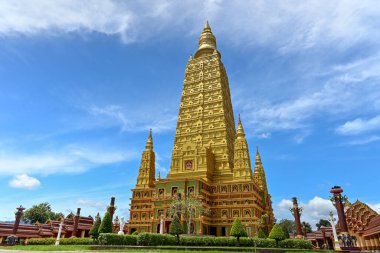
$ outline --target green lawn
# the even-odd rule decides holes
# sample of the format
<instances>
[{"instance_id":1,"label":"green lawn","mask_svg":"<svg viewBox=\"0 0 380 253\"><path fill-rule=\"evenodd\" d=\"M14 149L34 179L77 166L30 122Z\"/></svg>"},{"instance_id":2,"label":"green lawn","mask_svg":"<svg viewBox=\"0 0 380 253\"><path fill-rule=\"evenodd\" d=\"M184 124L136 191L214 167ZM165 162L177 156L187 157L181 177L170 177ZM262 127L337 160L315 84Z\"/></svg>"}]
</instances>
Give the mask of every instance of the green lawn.
<instances>
[{"instance_id":1,"label":"green lawn","mask_svg":"<svg viewBox=\"0 0 380 253\"><path fill-rule=\"evenodd\" d=\"M11 250L30 251L82 251L80 252L87 251L91 251L91 245L62 245L58 246L50 245L31 245L25 246L17 245L19 246L5 247L0 247L0 250L8 250L13 251ZM165 252L172 253L176 252L183 253L188 253L192 250L179 250L175 249L171 250L165 249L155 249L133 248L131 249L108 249L103 251L110 252ZM317 252L322 253L331 253L334 251L315 251L309 250L311 251L303 250L287 250L283 253L313 253ZM225 251L209 250L203 250L198 252L207 253L225 253L229 251L227 246ZM96 252L100 252L103 250L96 250Z\"/></svg>"},{"instance_id":2,"label":"green lawn","mask_svg":"<svg viewBox=\"0 0 380 253\"><path fill-rule=\"evenodd\" d=\"M4 247L0 247L1 250L13 250L32 251L81 251L90 250L91 246L89 245L62 245L58 246L52 245L30 245L26 246L18 245L16 246Z\"/></svg>"}]
</instances>

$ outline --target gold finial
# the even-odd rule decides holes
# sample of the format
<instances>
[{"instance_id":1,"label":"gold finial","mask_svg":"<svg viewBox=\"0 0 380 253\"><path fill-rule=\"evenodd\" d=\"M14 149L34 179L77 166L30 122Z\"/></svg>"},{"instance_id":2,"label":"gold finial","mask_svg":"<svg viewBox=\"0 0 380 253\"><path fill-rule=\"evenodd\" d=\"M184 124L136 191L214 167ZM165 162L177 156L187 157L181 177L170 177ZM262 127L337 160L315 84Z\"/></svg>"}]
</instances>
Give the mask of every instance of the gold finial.
<instances>
[{"instance_id":1,"label":"gold finial","mask_svg":"<svg viewBox=\"0 0 380 253\"><path fill-rule=\"evenodd\" d=\"M206 29L210 29L211 30L208 20L207 20L204 26L204 31Z\"/></svg>"},{"instance_id":2,"label":"gold finial","mask_svg":"<svg viewBox=\"0 0 380 253\"><path fill-rule=\"evenodd\" d=\"M152 150L153 148L153 142L152 133L152 129L150 129L150 131L146 145L146 149L148 150Z\"/></svg>"},{"instance_id":3,"label":"gold finial","mask_svg":"<svg viewBox=\"0 0 380 253\"><path fill-rule=\"evenodd\" d=\"M160 180L161 179L160 175L160 171L158 171L158 175L157 179Z\"/></svg>"},{"instance_id":4,"label":"gold finial","mask_svg":"<svg viewBox=\"0 0 380 253\"><path fill-rule=\"evenodd\" d=\"M237 139L244 138L245 136L244 130L241 122L240 114L239 113L238 120L238 124L236 137Z\"/></svg>"},{"instance_id":5,"label":"gold finial","mask_svg":"<svg viewBox=\"0 0 380 253\"><path fill-rule=\"evenodd\" d=\"M214 50L216 50L216 39L212 32L209 24L207 20L206 23L202 32L199 39L199 44L197 52L195 53L195 57L193 58L197 58L204 55L210 55L214 53Z\"/></svg>"}]
</instances>

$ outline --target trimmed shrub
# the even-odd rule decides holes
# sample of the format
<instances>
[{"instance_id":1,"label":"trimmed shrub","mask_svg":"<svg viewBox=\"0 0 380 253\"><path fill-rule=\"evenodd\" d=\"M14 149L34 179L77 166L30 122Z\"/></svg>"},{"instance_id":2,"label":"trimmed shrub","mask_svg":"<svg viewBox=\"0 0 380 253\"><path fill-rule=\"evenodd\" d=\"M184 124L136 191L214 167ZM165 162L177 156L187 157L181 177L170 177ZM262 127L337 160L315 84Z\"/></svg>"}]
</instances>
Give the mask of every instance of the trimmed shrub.
<instances>
[{"instance_id":1,"label":"trimmed shrub","mask_svg":"<svg viewBox=\"0 0 380 253\"><path fill-rule=\"evenodd\" d=\"M269 235L269 238L277 240L276 241L277 246L278 244L278 242L283 240L286 239L286 236L283 230L279 224L275 224L272 229Z\"/></svg>"},{"instance_id":2,"label":"trimmed shrub","mask_svg":"<svg viewBox=\"0 0 380 253\"><path fill-rule=\"evenodd\" d=\"M30 245L50 245L54 244L56 239L54 238L32 238L28 240L27 244Z\"/></svg>"},{"instance_id":3,"label":"trimmed shrub","mask_svg":"<svg viewBox=\"0 0 380 253\"><path fill-rule=\"evenodd\" d=\"M97 239L99 235L99 228L101 224L101 220L98 212L98 216L97 214L95 222L93 225L89 233L90 233L90 234L93 238Z\"/></svg>"},{"instance_id":4,"label":"trimmed shrub","mask_svg":"<svg viewBox=\"0 0 380 253\"><path fill-rule=\"evenodd\" d=\"M241 219L236 218L233 223L230 233L230 235L235 237L237 238L237 242L239 245L240 237L246 237L247 235L247 233L244 226L242 224L240 220Z\"/></svg>"},{"instance_id":5,"label":"trimmed shrub","mask_svg":"<svg viewBox=\"0 0 380 253\"><path fill-rule=\"evenodd\" d=\"M282 248L286 248L303 249L312 249L312 245L311 241L302 239L286 239L284 240L279 242L279 247Z\"/></svg>"},{"instance_id":6,"label":"trimmed shrub","mask_svg":"<svg viewBox=\"0 0 380 253\"><path fill-rule=\"evenodd\" d=\"M172 245L177 245L177 241L175 237L175 236L165 234L145 233L140 233L137 237L137 245L144 246L153 246Z\"/></svg>"},{"instance_id":7,"label":"trimmed shrub","mask_svg":"<svg viewBox=\"0 0 380 253\"><path fill-rule=\"evenodd\" d=\"M78 238L72 237L74 238L61 238L60 241L60 245L91 245L96 244L93 239L89 238ZM55 244L56 238L33 238L28 240L28 245L51 245Z\"/></svg>"},{"instance_id":8,"label":"trimmed shrub","mask_svg":"<svg viewBox=\"0 0 380 253\"><path fill-rule=\"evenodd\" d=\"M112 232L113 225L110 213L107 210L106 212L103 219L102 220L98 230L99 234L102 233L112 233L113 231Z\"/></svg>"},{"instance_id":9,"label":"trimmed shrub","mask_svg":"<svg viewBox=\"0 0 380 253\"><path fill-rule=\"evenodd\" d=\"M98 238L99 244L104 245L137 245L137 236L131 235L120 235L112 233L101 233Z\"/></svg>"},{"instance_id":10,"label":"trimmed shrub","mask_svg":"<svg viewBox=\"0 0 380 253\"><path fill-rule=\"evenodd\" d=\"M265 248L275 248L276 246L276 241L274 239L264 238L259 238L255 237L251 239L253 244L252 246L260 247Z\"/></svg>"},{"instance_id":11,"label":"trimmed shrub","mask_svg":"<svg viewBox=\"0 0 380 253\"><path fill-rule=\"evenodd\" d=\"M90 238L61 238L60 240L60 244L63 245L91 245L96 244L94 240Z\"/></svg>"},{"instance_id":12,"label":"trimmed shrub","mask_svg":"<svg viewBox=\"0 0 380 253\"><path fill-rule=\"evenodd\" d=\"M258 232L258 238L267 238L267 236L265 232L260 228Z\"/></svg>"},{"instance_id":13,"label":"trimmed shrub","mask_svg":"<svg viewBox=\"0 0 380 253\"><path fill-rule=\"evenodd\" d=\"M178 215L175 215L171 224L170 223L169 232L171 235L175 235L177 238L177 242L179 245L179 235L183 233L183 229L180 221L178 217Z\"/></svg>"},{"instance_id":14,"label":"trimmed shrub","mask_svg":"<svg viewBox=\"0 0 380 253\"><path fill-rule=\"evenodd\" d=\"M134 235L136 236L140 233L138 231L134 231L131 235Z\"/></svg>"},{"instance_id":15,"label":"trimmed shrub","mask_svg":"<svg viewBox=\"0 0 380 253\"><path fill-rule=\"evenodd\" d=\"M233 237L209 237L189 236L181 236L180 245L187 246L236 246L237 242L237 238ZM240 246L253 247L272 248L276 247L276 241L273 239L263 239L255 237L251 238L247 238L243 237L244 238L240 238Z\"/></svg>"}]
</instances>

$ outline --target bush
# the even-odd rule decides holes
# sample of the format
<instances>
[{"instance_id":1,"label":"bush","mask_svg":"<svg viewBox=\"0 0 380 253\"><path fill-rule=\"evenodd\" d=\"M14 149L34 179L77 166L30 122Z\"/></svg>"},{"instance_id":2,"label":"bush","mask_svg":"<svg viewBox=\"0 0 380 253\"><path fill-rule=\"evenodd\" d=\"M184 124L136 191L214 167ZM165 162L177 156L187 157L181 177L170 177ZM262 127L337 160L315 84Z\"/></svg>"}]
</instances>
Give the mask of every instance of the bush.
<instances>
[{"instance_id":1,"label":"bush","mask_svg":"<svg viewBox=\"0 0 380 253\"><path fill-rule=\"evenodd\" d=\"M209 237L189 236L182 236L180 241L180 245L187 246L236 246L238 240L234 237ZM242 237L244 238L240 238L240 246L253 247L272 248L276 247L276 241L273 239L263 239L255 237L253 238L246 238Z\"/></svg>"},{"instance_id":2,"label":"bush","mask_svg":"<svg viewBox=\"0 0 380 253\"><path fill-rule=\"evenodd\" d=\"M90 238L78 238L72 237L74 238L61 238L60 240L60 244L63 245L91 245L96 244L94 240Z\"/></svg>"},{"instance_id":3,"label":"bush","mask_svg":"<svg viewBox=\"0 0 380 253\"><path fill-rule=\"evenodd\" d=\"M278 242L283 240L287 238L286 237L285 233L279 224L275 224L269 234L269 238L277 240L276 241L276 242L278 246Z\"/></svg>"},{"instance_id":4,"label":"bush","mask_svg":"<svg viewBox=\"0 0 380 253\"><path fill-rule=\"evenodd\" d=\"M95 244L95 241L93 239L89 238L78 238L72 237L74 238L61 238L60 241L60 245L91 245ZM51 245L55 244L56 239L54 238L33 238L28 240L28 245Z\"/></svg>"},{"instance_id":5,"label":"bush","mask_svg":"<svg viewBox=\"0 0 380 253\"><path fill-rule=\"evenodd\" d=\"M165 234L145 233L140 233L137 237L137 245L144 246L153 246L172 245L177 245L177 241L175 237L175 236Z\"/></svg>"},{"instance_id":6,"label":"bush","mask_svg":"<svg viewBox=\"0 0 380 253\"><path fill-rule=\"evenodd\" d=\"M279 247L282 248L286 248L303 249L312 249L312 245L311 241L307 240L299 239L286 239L284 240L279 242Z\"/></svg>"},{"instance_id":7,"label":"bush","mask_svg":"<svg viewBox=\"0 0 380 253\"><path fill-rule=\"evenodd\" d=\"M171 235L175 235L177 238L177 242L179 245L179 235L183 233L183 229L180 221L178 215L175 215L171 224L170 223L169 232Z\"/></svg>"},{"instance_id":8,"label":"bush","mask_svg":"<svg viewBox=\"0 0 380 253\"><path fill-rule=\"evenodd\" d=\"M99 234L99 228L101 224L101 220L98 212L98 216L97 214L95 222L93 225L89 233L90 233L90 235L94 238L98 238Z\"/></svg>"},{"instance_id":9,"label":"bush","mask_svg":"<svg viewBox=\"0 0 380 253\"><path fill-rule=\"evenodd\" d=\"M54 238L32 238L28 240L27 244L30 245L50 245L54 244L56 239Z\"/></svg>"},{"instance_id":10,"label":"bush","mask_svg":"<svg viewBox=\"0 0 380 253\"><path fill-rule=\"evenodd\" d=\"M263 229L260 228L258 232L258 238L267 238L267 234L265 233Z\"/></svg>"},{"instance_id":11,"label":"bush","mask_svg":"<svg viewBox=\"0 0 380 253\"><path fill-rule=\"evenodd\" d=\"M246 237L247 235L246 231L240 220L241 219L236 218L233 223L230 233L230 235L235 237L237 238L237 242L239 243L240 237Z\"/></svg>"},{"instance_id":12,"label":"bush","mask_svg":"<svg viewBox=\"0 0 380 253\"><path fill-rule=\"evenodd\" d=\"M99 227L99 234L102 233L112 233L113 225L110 213L107 210L106 212L103 219L102 219L101 223Z\"/></svg>"},{"instance_id":13,"label":"bush","mask_svg":"<svg viewBox=\"0 0 380 253\"><path fill-rule=\"evenodd\" d=\"M137 245L137 236L131 235L121 235L110 233L101 233L98 238L99 242L99 244L104 245Z\"/></svg>"},{"instance_id":14,"label":"bush","mask_svg":"<svg viewBox=\"0 0 380 253\"><path fill-rule=\"evenodd\" d=\"M134 231L132 234L132 235L136 235L137 236L139 234L138 231Z\"/></svg>"}]
</instances>

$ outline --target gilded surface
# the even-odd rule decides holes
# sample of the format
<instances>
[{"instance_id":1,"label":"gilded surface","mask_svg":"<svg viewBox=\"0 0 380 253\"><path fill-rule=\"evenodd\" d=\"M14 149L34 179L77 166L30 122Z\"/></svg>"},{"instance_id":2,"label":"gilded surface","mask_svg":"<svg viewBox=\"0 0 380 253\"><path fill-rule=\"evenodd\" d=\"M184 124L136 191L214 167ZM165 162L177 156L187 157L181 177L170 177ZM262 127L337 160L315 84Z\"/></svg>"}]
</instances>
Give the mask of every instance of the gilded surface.
<instances>
[{"instance_id":1,"label":"gilded surface","mask_svg":"<svg viewBox=\"0 0 380 253\"><path fill-rule=\"evenodd\" d=\"M271 199L267 189L265 174L260 155L257 150L254 173L252 172L248 146L240 116L236 132L227 74L216 46L216 40L207 22L199 39L198 49L194 56L189 58L186 68L170 167L170 171L165 180L159 176L155 181L154 155L152 134L150 133L145 150L142 156L140 168L136 186L133 190L130 208L130 219L128 225L130 233L134 231L143 232L159 232L160 219L164 218L164 232L167 233L172 218L169 213L168 209L173 198L180 196L184 198L192 196L201 200L205 208L211 210L209 215L200 216L193 220L194 234L205 234L221 236L229 235L229 230L235 218L239 217L247 229L249 235L256 235L260 224L269 231L274 221ZM267 223L263 225L259 222L263 217L267 217Z\"/></svg>"}]
</instances>

